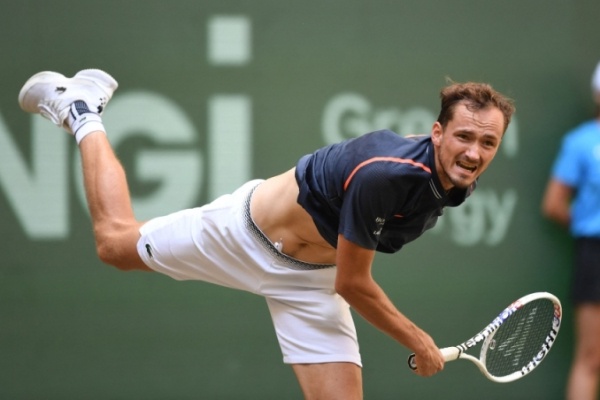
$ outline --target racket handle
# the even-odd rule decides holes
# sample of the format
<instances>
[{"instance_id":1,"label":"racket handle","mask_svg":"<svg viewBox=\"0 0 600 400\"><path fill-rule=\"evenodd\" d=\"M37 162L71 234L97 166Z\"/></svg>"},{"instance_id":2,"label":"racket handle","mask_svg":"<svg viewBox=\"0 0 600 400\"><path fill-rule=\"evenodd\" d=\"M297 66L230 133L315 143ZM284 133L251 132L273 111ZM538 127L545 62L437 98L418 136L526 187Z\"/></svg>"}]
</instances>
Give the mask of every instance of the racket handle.
<instances>
[{"instance_id":1,"label":"racket handle","mask_svg":"<svg viewBox=\"0 0 600 400\"><path fill-rule=\"evenodd\" d=\"M458 359L462 351L457 347L450 347L446 348L439 349L445 361L452 361ZM415 355L413 352L408 358L408 365L411 370L416 370L417 367L415 359Z\"/></svg>"}]
</instances>

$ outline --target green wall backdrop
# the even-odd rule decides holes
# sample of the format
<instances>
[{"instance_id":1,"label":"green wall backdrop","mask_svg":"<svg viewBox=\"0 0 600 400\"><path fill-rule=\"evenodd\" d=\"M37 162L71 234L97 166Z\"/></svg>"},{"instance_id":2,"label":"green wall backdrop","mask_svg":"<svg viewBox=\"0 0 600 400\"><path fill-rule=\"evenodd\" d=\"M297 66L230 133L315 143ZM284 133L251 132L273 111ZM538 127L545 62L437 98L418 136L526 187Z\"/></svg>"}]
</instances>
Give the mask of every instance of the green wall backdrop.
<instances>
[{"instance_id":1,"label":"green wall backdrop","mask_svg":"<svg viewBox=\"0 0 600 400\"><path fill-rule=\"evenodd\" d=\"M70 76L82 68L105 68L121 83L104 117L110 136L128 172L136 212L141 219L201 204L248 178L263 178L287 170L300 156L330 142L388 126L400 134L426 133L438 112L438 92L447 79L487 81L516 100L518 111L495 161L480 182L479 190L462 208L447 212L436 228L397 255L376 257L375 275L400 309L430 333L441 347L466 339L517 297L533 291L550 291L562 298L566 317L556 345L542 365L527 378L511 384L491 384L468 362L451 363L436 377L421 379L406 369L407 350L356 317L364 363L365 398L372 399L561 399L572 354L572 310L568 298L571 247L567 233L541 218L539 207L548 172L563 132L591 114L590 76L600 56L600 35L597 31L600 2L589 0L482 0L434 1L332 0L328 1L128 0L3 0L0 4L0 312L0 399L301 399L301 395L291 369L283 365L264 299L198 282L178 282L157 274L123 273L101 264L96 258L89 218L82 199L77 150L72 139L40 118L22 113L17 104L18 91L29 76L41 70L56 70Z\"/></svg>"}]
</instances>

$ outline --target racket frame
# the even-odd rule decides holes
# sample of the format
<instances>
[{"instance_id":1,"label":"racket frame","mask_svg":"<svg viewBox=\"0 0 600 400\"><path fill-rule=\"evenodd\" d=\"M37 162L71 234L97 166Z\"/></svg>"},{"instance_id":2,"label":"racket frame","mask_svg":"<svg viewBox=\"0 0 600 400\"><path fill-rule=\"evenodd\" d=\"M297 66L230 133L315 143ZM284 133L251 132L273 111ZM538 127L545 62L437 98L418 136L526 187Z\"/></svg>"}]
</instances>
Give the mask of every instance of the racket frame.
<instances>
[{"instance_id":1,"label":"racket frame","mask_svg":"<svg viewBox=\"0 0 600 400\"><path fill-rule=\"evenodd\" d=\"M548 353L554 343L561 325L562 313L562 307L559 299L551 293L545 292L536 292L524 296L512 303L506 308L489 324L475 336L457 346L449 347L440 349L441 352L446 362L461 359L472 361L488 379L495 382L504 383L511 382L528 374L539 365ZM539 351L533 359L524 367L510 374L500 377L490 374L485 365L485 356L489 347L493 341L493 337L503 323L526 304L539 299L546 299L552 301L554 306L554 317L552 323L552 327L547 336ZM483 341L479 358L465 352L479 343ZM416 370L416 365L413 352L409 357L408 362L410 369Z\"/></svg>"}]
</instances>

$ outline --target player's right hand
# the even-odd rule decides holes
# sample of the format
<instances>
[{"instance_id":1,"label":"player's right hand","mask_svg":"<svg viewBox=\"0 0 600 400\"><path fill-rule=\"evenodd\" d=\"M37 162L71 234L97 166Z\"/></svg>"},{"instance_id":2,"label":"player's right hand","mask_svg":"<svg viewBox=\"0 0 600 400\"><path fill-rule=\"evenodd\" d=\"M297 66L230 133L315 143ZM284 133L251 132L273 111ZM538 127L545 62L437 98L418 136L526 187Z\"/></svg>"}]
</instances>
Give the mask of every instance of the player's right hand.
<instances>
[{"instance_id":1,"label":"player's right hand","mask_svg":"<svg viewBox=\"0 0 600 400\"><path fill-rule=\"evenodd\" d=\"M425 347L419 351L415 351L415 357L416 369L413 371L418 375L425 377L431 376L444 369L445 361L439 349L429 336Z\"/></svg>"}]
</instances>

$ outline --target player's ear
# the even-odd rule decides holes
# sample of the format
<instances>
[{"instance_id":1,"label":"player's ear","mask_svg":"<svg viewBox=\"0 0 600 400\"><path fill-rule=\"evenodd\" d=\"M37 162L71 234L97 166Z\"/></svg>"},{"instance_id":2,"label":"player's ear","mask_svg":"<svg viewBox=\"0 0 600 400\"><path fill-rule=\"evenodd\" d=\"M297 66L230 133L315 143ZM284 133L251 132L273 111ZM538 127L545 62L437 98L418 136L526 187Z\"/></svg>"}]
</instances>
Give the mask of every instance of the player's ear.
<instances>
[{"instance_id":1,"label":"player's ear","mask_svg":"<svg viewBox=\"0 0 600 400\"><path fill-rule=\"evenodd\" d=\"M440 144L443 133L443 128L441 124L437 121L432 125L431 135L432 141L436 146Z\"/></svg>"}]
</instances>

